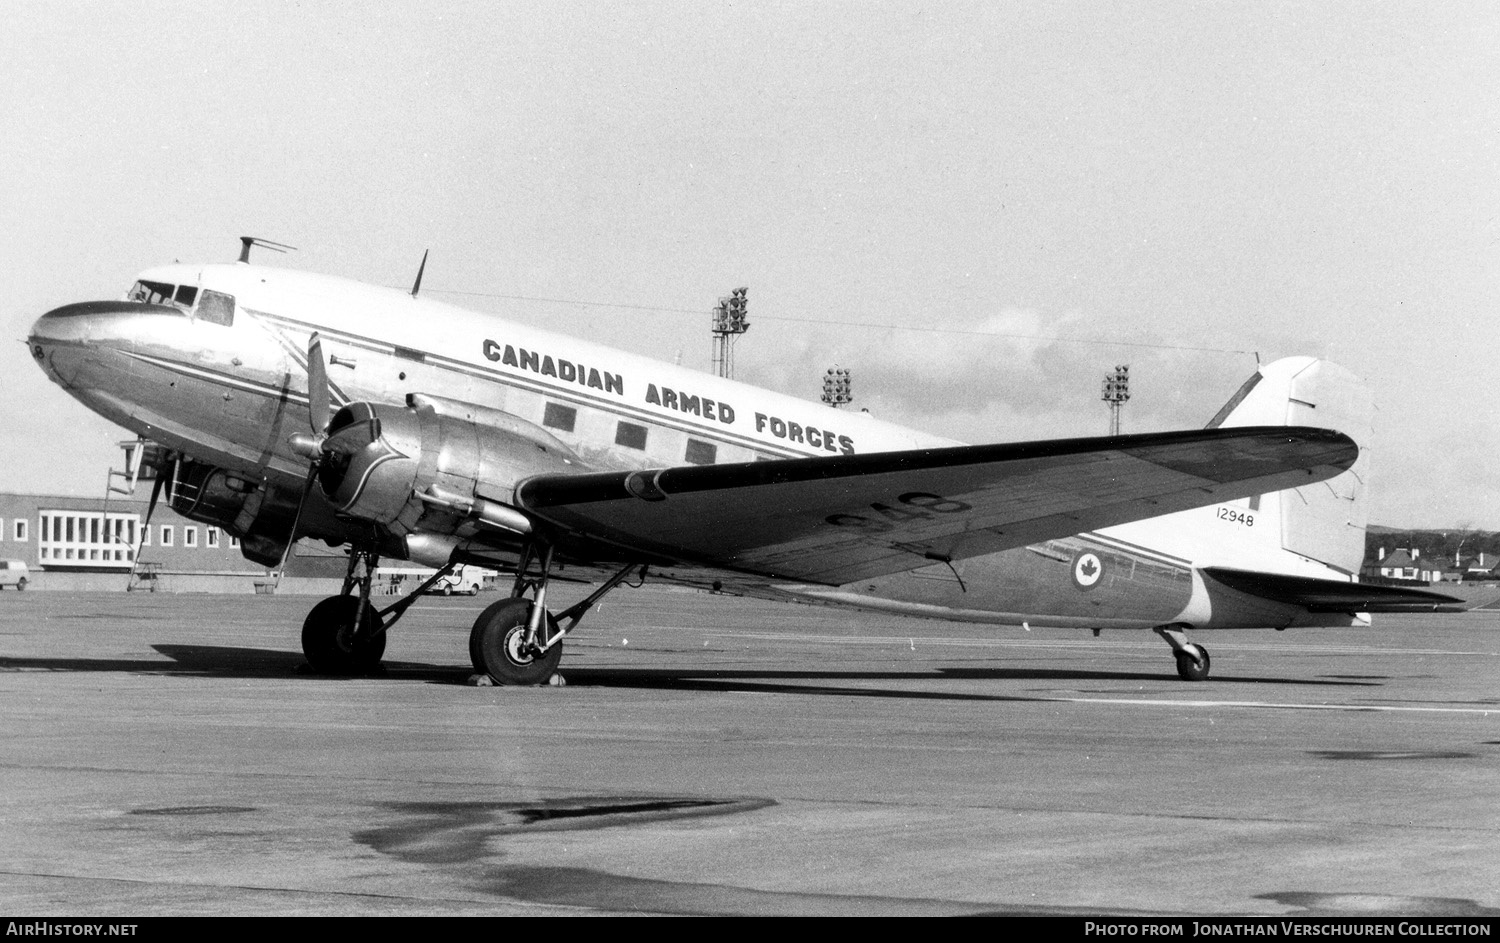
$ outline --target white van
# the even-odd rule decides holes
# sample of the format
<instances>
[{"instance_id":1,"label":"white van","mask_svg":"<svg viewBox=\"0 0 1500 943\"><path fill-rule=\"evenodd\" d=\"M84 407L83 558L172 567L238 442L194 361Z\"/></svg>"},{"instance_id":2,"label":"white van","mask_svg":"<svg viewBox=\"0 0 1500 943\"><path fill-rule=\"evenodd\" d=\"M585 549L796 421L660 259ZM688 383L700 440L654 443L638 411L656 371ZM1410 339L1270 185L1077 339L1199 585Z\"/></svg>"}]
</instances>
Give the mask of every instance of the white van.
<instances>
[{"instance_id":1,"label":"white van","mask_svg":"<svg viewBox=\"0 0 1500 943\"><path fill-rule=\"evenodd\" d=\"M5 560L0 562L0 588L7 586L15 586L17 590L25 590L29 581L29 570L27 564L23 561Z\"/></svg>"},{"instance_id":2,"label":"white van","mask_svg":"<svg viewBox=\"0 0 1500 943\"><path fill-rule=\"evenodd\" d=\"M448 595L460 593L472 596L478 594L483 585L486 570L480 568L461 565L432 585L427 592Z\"/></svg>"}]
</instances>

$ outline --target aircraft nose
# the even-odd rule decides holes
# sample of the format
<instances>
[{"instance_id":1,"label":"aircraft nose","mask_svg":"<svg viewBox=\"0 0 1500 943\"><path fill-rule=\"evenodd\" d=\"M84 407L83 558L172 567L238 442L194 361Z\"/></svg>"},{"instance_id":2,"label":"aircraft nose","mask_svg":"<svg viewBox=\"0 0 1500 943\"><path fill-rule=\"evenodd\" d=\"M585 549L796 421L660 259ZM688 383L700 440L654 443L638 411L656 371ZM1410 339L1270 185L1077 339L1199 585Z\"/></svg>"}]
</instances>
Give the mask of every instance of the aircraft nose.
<instances>
[{"instance_id":1,"label":"aircraft nose","mask_svg":"<svg viewBox=\"0 0 1500 943\"><path fill-rule=\"evenodd\" d=\"M92 328L102 321L116 315L127 313L132 307L131 303L115 301L100 301L69 304L46 312L33 324L29 336L33 345L50 341L68 341L85 339Z\"/></svg>"},{"instance_id":2,"label":"aircraft nose","mask_svg":"<svg viewBox=\"0 0 1500 943\"><path fill-rule=\"evenodd\" d=\"M43 362L49 353L60 347L84 345L92 346L97 342L107 343L128 329L130 316L142 313L157 313L162 309L136 302L116 300L75 303L56 308L43 314L32 326L28 338L28 345L34 358Z\"/></svg>"}]
</instances>

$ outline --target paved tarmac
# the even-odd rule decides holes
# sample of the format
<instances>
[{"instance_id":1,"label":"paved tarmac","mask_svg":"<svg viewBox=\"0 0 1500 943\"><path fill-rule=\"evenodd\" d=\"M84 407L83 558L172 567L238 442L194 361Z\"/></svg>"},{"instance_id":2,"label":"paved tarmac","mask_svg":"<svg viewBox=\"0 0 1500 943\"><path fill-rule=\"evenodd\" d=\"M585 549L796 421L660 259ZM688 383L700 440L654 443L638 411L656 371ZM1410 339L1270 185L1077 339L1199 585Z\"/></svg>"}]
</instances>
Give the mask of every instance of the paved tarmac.
<instances>
[{"instance_id":1,"label":"paved tarmac","mask_svg":"<svg viewBox=\"0 0 1500 943\"><path fill-rule=\"evenodd\" d=\"M0 911L13 916L627 914L943 914L1500 916L1500 613L1381 618L1371 629L1199 633L1213 654L1213 681L1179 682L1167 647L1151 633L994 629L652 589L614 592L567 643L561 688L468 687L467 627L493 596L423 600L391 634L384 677L333 680L300 673L299 628L314 598L4 592L0 605Z\"/></svg>"}]
</instances>

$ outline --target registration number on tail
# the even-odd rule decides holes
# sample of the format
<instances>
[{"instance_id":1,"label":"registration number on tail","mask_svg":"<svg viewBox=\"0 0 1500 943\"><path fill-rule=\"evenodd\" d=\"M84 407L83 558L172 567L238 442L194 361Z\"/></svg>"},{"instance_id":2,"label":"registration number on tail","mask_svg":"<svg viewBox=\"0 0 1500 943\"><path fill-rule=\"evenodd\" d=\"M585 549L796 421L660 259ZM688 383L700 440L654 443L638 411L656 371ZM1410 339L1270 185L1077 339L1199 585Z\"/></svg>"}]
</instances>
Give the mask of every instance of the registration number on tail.
<instances>
[{"instance_id":1,"label":"registration number on tail","mask_svg":"<svg viewBox=\"0 0 1500 943\"><path fill-rule=\"evenodd\" d=\"M1253 527L1255 522L1254 515L1249 512L1229 507L1217 507L1217 519L1230 523L1246 527Z\"/></svg>"}]
</instances>

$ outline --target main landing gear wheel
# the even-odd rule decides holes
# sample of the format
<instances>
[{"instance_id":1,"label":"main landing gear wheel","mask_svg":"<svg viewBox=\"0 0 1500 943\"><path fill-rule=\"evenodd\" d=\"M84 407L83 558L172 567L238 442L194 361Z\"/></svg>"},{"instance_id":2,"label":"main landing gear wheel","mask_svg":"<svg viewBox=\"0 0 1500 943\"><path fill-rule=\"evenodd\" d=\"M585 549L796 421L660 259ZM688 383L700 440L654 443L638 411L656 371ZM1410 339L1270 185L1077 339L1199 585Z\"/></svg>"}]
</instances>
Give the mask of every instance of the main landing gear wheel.
<instances>
[{"instance_id":1,"label":"main landing gear wheel","mask_svg":"<svg viewBox=\"0 0 1500 943\"><path fill-rule=\"evenodd\" d=\"M470 643L471 660L477 673L486 674L496 683L502 685L530 686L546 684L555 672L563 652L560 640L544 652L538 653L525 647L524 640L529 616L533 602L523 598L512 597L495 603L485 609L476 621L471 632ZM551 630L556 631L556 622L548 615Z\"/></svg>"},{"instance_id":2,"label":"main landing gear wheel","mask_svg":"<svg viewBox=\"0 0 1500 943\"><path fill-rule=\"evenodd\" d=\"M380 617L371 606L366 606L358 639L352 631L359 600L358 595L340 595L324 599L311 610L304 623L302 633L303 650L313 671L321 674L336 675L354 675L370 673L378 667L386 646L385 632L376 633L380 626Z\"/></svg>"},{"instance_id":3,"label":"main landing gear wheel","mask_svg":"<svg viewBox=\"0 0 1500 943\"><path fill-rule=\"evenodd\" d=\"M1202 681L1208 678L1210 670L1210 657L1207 649L1200 645L1192 644L1189 649L1196 650L1196 656L1192 650L1180 650L1175 652L1178 675L1185 681Z\"/></svg>"}]
</instances>

